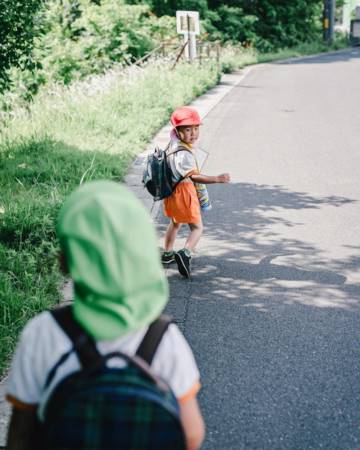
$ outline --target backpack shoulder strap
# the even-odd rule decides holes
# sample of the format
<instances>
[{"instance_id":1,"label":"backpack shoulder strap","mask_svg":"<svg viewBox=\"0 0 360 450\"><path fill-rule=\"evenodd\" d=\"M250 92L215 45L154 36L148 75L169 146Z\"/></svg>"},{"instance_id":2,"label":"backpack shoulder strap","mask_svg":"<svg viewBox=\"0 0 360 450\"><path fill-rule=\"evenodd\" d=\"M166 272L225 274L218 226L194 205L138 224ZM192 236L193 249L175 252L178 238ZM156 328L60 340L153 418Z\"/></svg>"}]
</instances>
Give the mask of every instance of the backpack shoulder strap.
<instances>
[{"instance_id":1,"label":"backpack shoulder strap","mask_svg":"<svg viewBox=\"0 0 360 450\"><path fill-rule=\"evenodd\" d=\"M190 153L192 153L190 149L189 149L183 145L181 145L177 146L175 150L170 152L168 152L169 147L170 149L170 144L169 144L165 151L167 156L175 154L182 151L186 151Z\"/></svg>"},{"instance_id":2,"label":"backpack shoulder strap","mask_svg":"<svg viewBox=\"0 0 360 450\"><path fill-rule=\"evenodd\" d=\"M92 366L101 359L101 355L98 351L94 340L91 336L90 337L75 319L74 319L72 311L72 305L67 305L50 311L52 315L58 324L71 340L83 368L87 368Z\"/></svg>"},{"instance_id":3,"label":"backpack shoulder strap","mask_svg":"<svg viewBox=\"0 0 360 450\"><path fill-rule=\"evenodd\" d=\"M153 358L162 338L168 327L172 323L172 319L166 315L162 315L152 323L149 327L135 355L138 356L145 360L149 365L151 365Z\"/></svg>"}]
</instances>

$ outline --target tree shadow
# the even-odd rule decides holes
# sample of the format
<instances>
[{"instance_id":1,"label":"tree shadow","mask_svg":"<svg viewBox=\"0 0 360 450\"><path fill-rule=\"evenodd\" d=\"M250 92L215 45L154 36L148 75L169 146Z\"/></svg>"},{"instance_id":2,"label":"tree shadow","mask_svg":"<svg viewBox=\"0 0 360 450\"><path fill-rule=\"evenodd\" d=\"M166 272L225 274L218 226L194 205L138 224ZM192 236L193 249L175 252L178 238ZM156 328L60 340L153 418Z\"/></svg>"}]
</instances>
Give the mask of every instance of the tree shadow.
<instances>
[{"instance_id":1,"label":"tree shadow","mask_svg":"<svg viewBox=\"0 0 360 450\"><path fill-rule=\"evenodd\" d=\"M331 259L315 244L287 237L283 230L296 224L285 217L284 211L300 211L305 209L340 208L353 203L353 199L338 196L318 197L302 192L296 192L277 186L238 183L208 186L214 209L204 216L205 228L202 244L206 251L199 251L193 261L193 274L191 282L182 278L174 266L166 270L170 286L170 300L167 308L185 334L195 353L202 379L200 398L208 429L204 450L264 448L269 449L310 448L356 448L360 433L358 426L359 372L358 326L360 314L360 283L347 280L348 274L360 270L360 246L348 248L350 256L343 259ZM159 230L163 233L168 219L159 216Z\"/></svg>"},{"instance_id":2,"label":"tree shadow","mask_svg":"<svg viewBox=\"0 0 360 450\"><path fill-rule=\"evenodd\" d=\"M204 216L205 229L202 240L206 240L207 252L198 252L193 262L193 281L188 294L199 299L216 294L219 298L265 310L273 304L282 302L324 307L357 308L360 304L360 284L347 284L346 272L360 267L360 248L354 247L355 254L344 260L329 260L317 246L304 240L291 239L282 235L279 226L292 227L299 224L282 217L281 211L288 210L319 209L325 207L340 208L356 201L352 199L338 196L316 197L306 193L290 191L282 186L257 185L248 183L236 183L227 185L213 185L208 187L214 209ZM171 268L168 272L171 289L176 301L177 291L184 292L184 280L180 278L176 270ZM164 233L168 218L158 217L158 226L160 233ZM186 236L188 228L184 227L180 232L180 237Z\"/></svg>"}]
</instances>

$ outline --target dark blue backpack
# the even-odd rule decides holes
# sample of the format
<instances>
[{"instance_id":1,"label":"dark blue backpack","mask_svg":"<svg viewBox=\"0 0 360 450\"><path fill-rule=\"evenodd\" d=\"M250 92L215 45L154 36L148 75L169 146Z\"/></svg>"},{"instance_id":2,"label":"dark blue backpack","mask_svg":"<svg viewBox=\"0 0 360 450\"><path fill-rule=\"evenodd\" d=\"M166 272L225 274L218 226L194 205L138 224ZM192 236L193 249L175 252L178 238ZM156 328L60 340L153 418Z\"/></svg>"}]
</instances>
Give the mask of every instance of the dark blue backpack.
<instances>
[{"instance_id":1,"label":"dark blue backpack","mask_svg":"<svg viewBox=\"0 0 360 450\"><path fill-rule=\"evenodd\" d=\"M161 200L171 195L177 185L183 178L183 177L174 183L172 170L168 161L168 157L170 154L174 154L180 151L190 151L185 147L178 147L175 151L169 152L170 143L165 150L156 147L153 153L150 154L147 158L146 164L143 173L142 182L147 190L154 199L154 201Z\"/></svg>"},{"instance_id":2,"label":"dark blue backpack","mask_svg":"<svg viewBox=\"0 0 360 450\"><path fill-rule=\"evenodd\" d=\"M48 376L47 385L49 384L59 366L65 361L72 351L76 351L81 364L81 370L69 375L56 386L47 403L44 415L45 419L41 427L41 449L56 450L186 450L185 438L179 416L179 409L177 401L169 386L151 372L150 365L158 345L171 320L166 316L161 316L150 326L134 358L119 352L101 355L96 348L94 340L88 336L73 318L70 306L52 311L53 316L73 342L74 346L72 350L61 357ZM129 364L123 368L108 368L105 363L112 358L121 358Z\"/></svg>"}]
</instances>

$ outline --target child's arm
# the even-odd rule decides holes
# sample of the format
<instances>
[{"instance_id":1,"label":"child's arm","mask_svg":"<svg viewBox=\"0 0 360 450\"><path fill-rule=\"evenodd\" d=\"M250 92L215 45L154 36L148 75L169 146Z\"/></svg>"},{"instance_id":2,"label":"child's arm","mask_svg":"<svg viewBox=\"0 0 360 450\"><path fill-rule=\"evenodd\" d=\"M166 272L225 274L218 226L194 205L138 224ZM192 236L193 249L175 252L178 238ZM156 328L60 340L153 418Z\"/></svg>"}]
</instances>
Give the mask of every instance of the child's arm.
<instances>
[{"instance_id":1,"label":"child's arm","mask_svg":"<svg viewBox=\"0 0 360 450\"><path fill-rule=\"evenodd\" d=\"M7 442L7 450L28 450L37 448L36 441L38 429L38 422L36 412L36 410L24 410L13 407L8 431Z\"/></svg>"},{"instance_id":2,"label":"child's arm","mask_svg":"<svg viewBox=\"0 0 360 450\"><path fill-rule=\"evenodd\" d=\"M186 438L187 450L198 450L203 442L205 435L205 427L204 423L199 407L196 397L192 397L184 403L180 403L180 416Z\"/></svg>"},{"instance_id":3,"label":"child's arm","mask_svg":"<svg viewBox=\"0 0 360 450\"><path fill-rule=\"evenodd\" d=\"M230 180L230 175L227 173L221 174L217 176L210 176L198 173L199 174L194 174L189 177L194 181L194 182L207 184L220 183L228 183Z\"/></svg>"}]
</instances>

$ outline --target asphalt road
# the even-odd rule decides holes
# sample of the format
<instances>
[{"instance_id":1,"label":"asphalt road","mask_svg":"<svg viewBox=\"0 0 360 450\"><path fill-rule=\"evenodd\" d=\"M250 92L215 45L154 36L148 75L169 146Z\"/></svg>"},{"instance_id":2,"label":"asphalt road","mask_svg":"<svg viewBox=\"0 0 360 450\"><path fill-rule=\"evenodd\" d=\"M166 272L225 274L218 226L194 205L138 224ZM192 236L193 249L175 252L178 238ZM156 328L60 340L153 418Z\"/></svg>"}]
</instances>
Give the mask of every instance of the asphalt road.
<instances>
[{"instance_id":1,"label":"asphalt road","mask_svg":"<svg viewBox=\"0 0 360 450\"><path fill-rule=\"evenodd\" d=\"M167 271L171 286L171 299L168 309L176 318L192 346L202 374L201 404L207 424L207 438L203 450L278 449L360 449L360 193L359 178L360 156L360 48L288 62L257 66L209 113L201 130L202 144L210 153L205 172L211 174L229 171L233 177L230 185L212 185L209 190L214 209L204 216L205 231L194 260L192 283L182 279L173 267ZM166 221L158 214L159 231L163 233Z\"/></svg>"}]
</instances>

